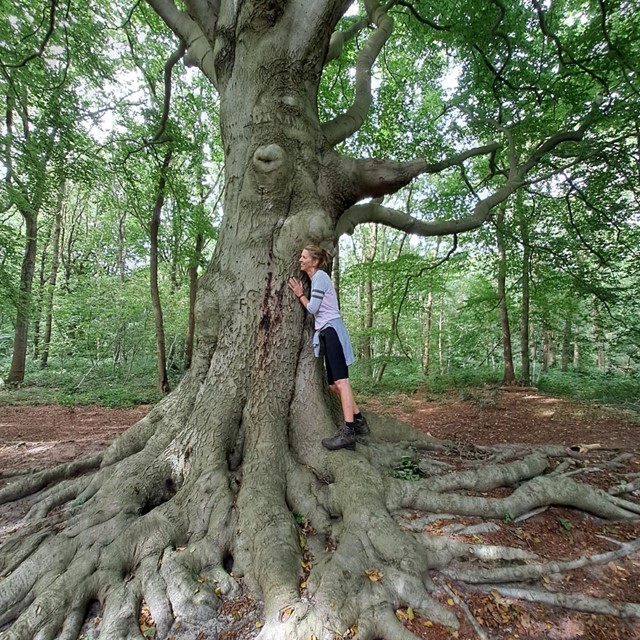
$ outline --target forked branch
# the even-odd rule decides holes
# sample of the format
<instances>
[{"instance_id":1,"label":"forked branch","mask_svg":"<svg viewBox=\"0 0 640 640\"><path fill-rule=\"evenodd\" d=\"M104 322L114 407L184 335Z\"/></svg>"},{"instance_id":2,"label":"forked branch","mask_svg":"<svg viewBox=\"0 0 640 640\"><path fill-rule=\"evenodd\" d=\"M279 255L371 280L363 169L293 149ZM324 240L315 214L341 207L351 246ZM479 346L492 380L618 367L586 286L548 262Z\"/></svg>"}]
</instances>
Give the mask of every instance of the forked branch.
<instances>
[{"instance_id":1,"label":"forked branch","mask_svg":"<svg viewBox=\"0 0 640 640\"><path fill-rule=\"evenodd\" d=\"M349 110L323 125L323 131L330 145L335 145L345 140L359 130L368 115L372 102L371 77L372 68L382 48L392 34L393 28L393 19L388 15L387 10L394 2L390 2L382 6L377 2L371 0L365 3L369 19L376 27L358 57L355 70L356 78L354 100Z\"/></svg>"},{"instance_id":2,"label":"forked branch","mask_svg":"<svg viewBox=\"0 0 640 640\"><path fill-rule=\"evenodd\" d=\"M214 65L213 48L201 26L187 13L180 10L172 0L147 0L150 6L155 10L165 23L186 46L187 50L186 62L199 68L215 87L217 85L216 73ZM214 30L217 17L212 11L208 16L206 24L207 33Z\"/></svg>"}]
</instances>

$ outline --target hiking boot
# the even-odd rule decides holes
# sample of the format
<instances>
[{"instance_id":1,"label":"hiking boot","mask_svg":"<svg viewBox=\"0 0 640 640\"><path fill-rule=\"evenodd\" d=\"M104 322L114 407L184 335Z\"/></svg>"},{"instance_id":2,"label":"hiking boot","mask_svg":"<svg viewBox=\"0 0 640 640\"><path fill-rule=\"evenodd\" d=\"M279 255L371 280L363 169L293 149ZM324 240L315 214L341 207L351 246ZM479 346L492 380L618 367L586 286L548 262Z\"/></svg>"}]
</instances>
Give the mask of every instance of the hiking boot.
<instances>
[{"instance_id":1,"label":"hiking boot","mask_svg":"<svg viewBox=\"0 0 640 640\"><path fill-rule=\"evenodd\" d=\"M356 442L354 430L350 428L345 424L343 424L336 433L335 435L330 438L326 438L322 439L322 445L329 450L337 450L345 448L351 450L355 450L355 444Z\"/></svg>"},{"instance_id":2,"label":"hiking boot","mask_svg":"<svg viewBox=\"0 0 640 640\"><path fill-rule=\"evenodd\" d=\"M363 415L359 418L354 418L354 430L356 436L365 437L370 434L370 430L366 419Z\"/></svg>"}]
</instances>

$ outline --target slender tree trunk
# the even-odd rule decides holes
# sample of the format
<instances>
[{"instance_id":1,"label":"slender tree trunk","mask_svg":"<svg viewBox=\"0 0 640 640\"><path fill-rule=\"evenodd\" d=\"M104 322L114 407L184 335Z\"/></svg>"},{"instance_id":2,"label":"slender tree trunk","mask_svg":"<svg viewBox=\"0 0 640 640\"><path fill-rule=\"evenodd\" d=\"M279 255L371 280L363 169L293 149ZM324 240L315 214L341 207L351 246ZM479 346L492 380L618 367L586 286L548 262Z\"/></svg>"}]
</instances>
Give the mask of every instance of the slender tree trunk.
<instances>
[{"instance_id":1,"label":"slender tree trunk","mask_svg":"<svg viewBox=\"0 0 640 640\"><path fill-rule=\"evenodd\" d=\"M397 330L398 316L393 310L390 313L390 333L386 343L383 361L379 365L376 369L374 378L375 382L379 383L382 381L384 373L386 369L387 361L392 355Z\"/></svg>"},{"instance_id":2,"label":"slender tree trunk","mask_svg":"<svg viewBox=\"0 0 640 640\"><path fill-rule=\"evenodd\" d=\"M593 334L596 351L596 367L602 372L606 372L605 340L601 317L600 318L599 307L597 298L593 295L592 302L592 312Z\"/></svg>"},{"instance_id":3,"label":"slender tree trunk","mask_svg":"<svg viewBox=\"0 0 640 640\"><path fill-rule=\"evenodd\" d=\"M60 239L62 223L62 215L65 192L65 183L63 179L60 184L55 214L52 243L52 261L50 274L47 285L44 308L45 314L45 329L43 339L42 351L40 363L42 368L46 367L48 362L52 332L53 304L54 297L60 260Z\"/></svg>"},{"instance_id":4,"label":"slender tree trunk","mask_svg":"<svg viewBox=\"0 0 640 640\"><path fill-rule=\"evenodd\" d=\"M551 357L551 331L545 326L543 326L542 349L542 369L543 373L547 373L549 369Z\"/></svg>"},{"instance_id":5,"label":"slender tree trunk","mask_svg":"<svg viewBox=\"0 0 640 640\"><path fill-rule=\"evenodd\" d=\"M573 369L578 370L580 366L580 356L579 339L578 330L576 326L573 337Z\"/></svg>"},{"instance_id":6,"label":"slender tree trunk","mask_svg":"<svg viewBox=\"0 0 640 640\"><path fill-rule=\"evenodd\" d=\"M149 229L150 241L150 286L154 315L156 343L157 384L160 391L164 393L169 392L169 387L167 371L165 339L162 306L159 292L158 273L158 238L162 211L165 199L166 178L172 155L171 150L167 150L161 166L154 207Z\"/></svg>"},{"instance_id":7,"label":"slender tree trunk","mask_svg":"<svg viewBox=\"0 0 640 640\"><path fill-rule=\"evenodd\" d=\"M530 357L530 347L529 343L530 329L530 284L531 262L531 249L528 224L524 216L525 215L521 215L520 229L523 247L522 259L521 282L521 299L520 332L521 374L521 381L524 386L528 386L531 384Z\"/></svg>"},{"instance_id":8,"label":"slender tree trunk","mask_svg":"<svg viewBox=\"0 0 640 640\"><path fill-rule=\"evenodd\" d=\"M371 377L373 368L372 365L373 354L372 343L372 336L374 320L374 293L372 269L372 265L376 255L378 238L378 228L376 224L367 225L369 233L368 236L368 245L365 251L365 259L364 264L365 270L364 291L365 305L364 321L362 337L362 351L363 369L364 373L367 377Z\"/></svg>"},{"instance_id":9,"label":"slender tree trunk","mask_svg":"<svg viewBox=\"0 0 640 640\"><path fill-rule=\"evenodd\" d=\"M42 318L43 305L43 301L45 297L45 289L47 280L46 271L47 255L49 242L51 238L52 229L49 227L40 252L40 256L38 272L38 283L37 292L34 297L34 302L32 306L33 326L33 331L32 348L33 358L36 359L40 356L40 335L41 331L40 326Z\"/></svg>"},{"instance_id":10,"label":"slender tree trunk","mask_svg":"<svg viewBox=\"0 0 640 640\"><path fill-rule=\"evenodd\" d=\"M433 309L433 293L431 290L428 292L425 310L424 336L423 341L422 368L423 375L428 375L430 366L430 358L431 352L430 348L431 328Z\"/></svg>"},{"instance_id":11,"label":"slender tree trunk","mask_svg":"<svg viewBox=\"0 0 640 640\"><path fill-rule=\"evenodd\" d=\"M506 250L504 240L503 228L505 213L504 208L501 208L496 217L496 232L498 256L498 264L497 283L503 355L504 368L503 385L512 385L516 383L512 351L510 325L509 321L506 291L506 281L507 259Z\"/></svg>"},{"instance_id":12,"label":"slender tree trunk","mask_svg":"<svg viewBox=\"0 0 640 640\"><path fill-rule=\"evenodd\" d=\"M335 291L338 302L339 308L341 308L341 283L340 262L340 258L339 245L336 245L335 250L335 254L333 258L332 263L331 276Z\"/></svg>"},{"instance_id":13,"label":"slender tree trunk","mask_svg":"<svg viewBox=\"0 0 640 640\"><path fill-rule=\"evenodd\" d=\"M26 225L25 234L26 232L25 251L22 263L19 296L17 313L14 336L14 346L11 367L6 382L13 383L23 382L25 374L32 287L35 269L37 250L37 214L33 212L22 212Z\"/></svg>"},{"instance_id":14,"label":"slender tree trunk","mask_svg":"<svg viewBox=\"0 0 640 640\"><path fill-rule=\"evenodd\" d=\"M121 283L124 283L126 278L126 246L125 244L126 240L125 229L126 213L123 209L118 216L118 227L117 231L118 235L118 249L117 258L119 278Z\"/></svg>"},{"instance_id":15,"label":"slender tree trunk","mask_svg":"<svg viewBox=\"0 0 640 640\"><path fill-rule=\"evenodd\" d=\"M561 371L565 374L568 370L568 365L570 357L571 344L572 340L572 325L571 320L567 319L565 322L565 325L563 333L562 350L561 359Z\"/></svg>"},{"instance_id":16,"label":"slender tree trunk","mask_svg":"<svg viewBox=\"0 0 640 640\"><path fill-rule=\"evenodd\" d=\"M187 370L191 365L193 354L195 330L195 306L198 282L198 267L201 256L204 243L204 236L202 232L198 232L196 236L194 251L189 268L188 274L189 278L189 302L188 323L185 343L185 359L184 365Z\"/></svg>"},{"instance_id":17,"label":"slender tree trunk","mask_svg":"<svg viewBox=\"0 0 640 640\"><path fill-rule=\"evenodd\" d=\"M431 352L431 331L433 312L433 302L434 298L433 293L433 285L431 284L427 297L425 308L424 336L423 341L422 366L422 371L424 375L428 375L430 366ZM436 247L434 253L434 260L438 259L441 242L441 237L436 237Z\"/></svg>"},{"instance_id":18,"label":"slender tree trunk","mask_svg":"<svg viewBox=\"0 0 640 640\"><path fill-rule=\"evenodd\" d=\"M444 311L444 305L442 300L439 311L438 324L438 355L439 371L442 376L445 371L444 363L443 342L443 333Z\"/></svg>"}]
</instances>

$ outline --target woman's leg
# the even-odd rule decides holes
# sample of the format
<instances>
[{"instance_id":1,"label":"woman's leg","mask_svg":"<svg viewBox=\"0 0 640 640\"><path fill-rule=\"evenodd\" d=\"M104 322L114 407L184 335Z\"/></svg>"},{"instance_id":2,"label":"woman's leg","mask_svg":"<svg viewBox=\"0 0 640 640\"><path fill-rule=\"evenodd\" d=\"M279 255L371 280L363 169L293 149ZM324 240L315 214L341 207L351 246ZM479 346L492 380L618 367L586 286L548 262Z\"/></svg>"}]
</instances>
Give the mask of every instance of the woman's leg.
<instances>
[{"instance_id":1,"label":"woman's leg","mask_svg":"<svg viewBox=\"0 0 640 640\"><path fill-rule=\"evenodd\" d=\"M335 380L334 385L336 387L337 393L340 399L343 415L346 424L351 424L354 420L354 415L358 412L350 382L348 378L344 378L339 380Z\"/></svg>"}]
</instances>

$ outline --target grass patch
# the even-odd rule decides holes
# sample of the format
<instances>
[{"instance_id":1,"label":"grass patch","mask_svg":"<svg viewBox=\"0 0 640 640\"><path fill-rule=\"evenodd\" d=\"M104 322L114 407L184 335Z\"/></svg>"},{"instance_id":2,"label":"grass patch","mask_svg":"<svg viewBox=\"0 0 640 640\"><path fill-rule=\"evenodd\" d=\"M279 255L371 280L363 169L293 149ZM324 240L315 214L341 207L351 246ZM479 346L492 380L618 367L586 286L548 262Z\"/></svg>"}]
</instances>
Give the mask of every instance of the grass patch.
<instances>
[{"instance_id":1,"label":"grass patch","mask_svg":"<svg viewBox=\"0 0 640 640\"><path fill-rule=\"evenodd\" d=\"M31 405L54 404L69 406L79 406L94 405L113 408L128 408L144 404L154 404L162 398L162 394L157 390L155 378L155 364L151 362L139 367L114 367L111 362L96 363L80 358L65 358L63 359L52 359L46 369L40 369L37 363L30 362L23 384L0 387L0 405ZM172 384L176 385L180 377L174 377Z\"/></svg>"}]
</instances>

